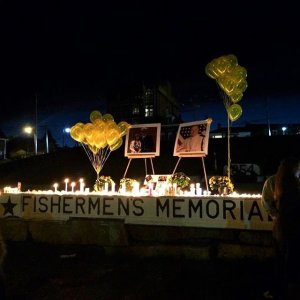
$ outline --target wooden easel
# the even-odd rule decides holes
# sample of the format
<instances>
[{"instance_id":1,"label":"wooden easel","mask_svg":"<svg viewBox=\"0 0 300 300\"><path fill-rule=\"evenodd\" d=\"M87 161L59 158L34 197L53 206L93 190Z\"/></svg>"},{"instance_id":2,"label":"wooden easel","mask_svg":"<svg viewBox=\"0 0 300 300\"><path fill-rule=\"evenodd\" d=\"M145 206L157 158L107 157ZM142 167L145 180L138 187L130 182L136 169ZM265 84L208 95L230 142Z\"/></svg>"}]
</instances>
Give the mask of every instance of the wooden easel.
<instances>
[{"instance_id":1,"label":"wooden easel","mask_svg":"<svg viewBox=\"0 0 300 300\"><path fill-rule=\"evenodd\" d=\"M178 156L178 160L173 171L172 175L174 175L181 159L183 157L198 157L202 159L202 163L205 180L207 192L209 189L207 177L205 165L204 160L205 155L190 156L186 156L182 155L184 156Z\"/></svg>"},{"instance_id":2,"label":"wooden easel","mask_svg":"<svg viewBox=\"0 0 300 300\"><path fill-rule=\"evenodd\" d=\"M125 172L123 176L123 178L125 178L128 170L131 163L132 159L137 159L144 158L145 166L145 175L149 174L148 173L147 162L147 157L150 161L152 172L153 176L155 174L152 158L156 156L148 156L146 157L141 157L129 158L129 159Z\"/></svg>"}]
</instances>

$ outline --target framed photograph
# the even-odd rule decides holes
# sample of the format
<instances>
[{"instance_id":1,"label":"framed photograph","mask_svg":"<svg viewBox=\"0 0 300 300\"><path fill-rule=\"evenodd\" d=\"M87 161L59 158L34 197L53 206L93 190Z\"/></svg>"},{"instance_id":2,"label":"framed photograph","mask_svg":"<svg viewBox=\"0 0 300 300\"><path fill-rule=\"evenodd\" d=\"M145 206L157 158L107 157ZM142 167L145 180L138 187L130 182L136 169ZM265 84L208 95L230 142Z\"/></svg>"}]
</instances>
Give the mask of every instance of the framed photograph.
<instances>
[{"instance_id":1,"label":"framed photograph","mask_svg":"<svg viewBox=\"0 0 300 300\"><path fill-rule=\"evenodd\" d=\"M150 182L153 186L153 190L154 190L159 194L164 195L164 194L172 176L172 174L155 174L157 175L150 174L152 175L147 175L145 176L144 185L147 186Z\"/></svg>"},{"instance_id":2,"label":"framed photograph","mask_svg":"<svg viewBox=\"0 0 300 300\"><path fill-rule=\"evenodd\" d=\"M153 124L140 124L132 125L128 131L125 142L125 156L131 158L143 158L159 156L160 154L160 143L161 123L155 123Z\"/></svg>"},{"instance_id":3,"label":"framed photograph","mask_svg":"<svg viewBox=\"0 0 300 300\"><path fill-rule=\"evenodd\" d=\"M198 121L180 124L178 130L175 142L173 155L181 157L198 157L196 156L202 157L208 155L208 146L210 126L212 119L208 119L206 120Z\"/></svg>"}]
</instances>

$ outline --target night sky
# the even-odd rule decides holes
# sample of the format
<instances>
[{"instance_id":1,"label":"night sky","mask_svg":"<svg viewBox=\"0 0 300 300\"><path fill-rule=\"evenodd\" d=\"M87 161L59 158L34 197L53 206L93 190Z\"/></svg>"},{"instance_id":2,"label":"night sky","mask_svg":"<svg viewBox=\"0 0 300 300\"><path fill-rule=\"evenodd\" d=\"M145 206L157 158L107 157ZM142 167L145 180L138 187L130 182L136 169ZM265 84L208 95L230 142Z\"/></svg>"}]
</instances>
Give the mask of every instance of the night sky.
<instances>
[{"instance_id":1,"label":"night sky","mask_svg":"<svg viewBox=\"0 0 300 300\"><path fill-rule=\"evenodd\" d=\"M182 103L182 116L189 121L211 116L216 123L222 123L227 116L220 97L218 100L216 83L205 74L204 67L213 59L223 55L234 54L238 59L239 64L248 70L248 87L241 102L243 114L237 124L248 122L264 122L267 110L273 122L299 122L299 104L300 52L298 26L298 10L294 4L285 1L278 4L271 1L250 2L210 1L155 1L35 1L2 1L0 14L1 30L1 95L0 128L7 134L20 128L25 121L33 123L35 114L35 99L37 99L39 124L49 126L56 130L64 126L71 125L80 118L79 111L87 114L92 110L105 108L105 100L110 93L121 85L125 86L135 82L168 80L172 84L174 96Z\"/></svg>"}]
</instances>

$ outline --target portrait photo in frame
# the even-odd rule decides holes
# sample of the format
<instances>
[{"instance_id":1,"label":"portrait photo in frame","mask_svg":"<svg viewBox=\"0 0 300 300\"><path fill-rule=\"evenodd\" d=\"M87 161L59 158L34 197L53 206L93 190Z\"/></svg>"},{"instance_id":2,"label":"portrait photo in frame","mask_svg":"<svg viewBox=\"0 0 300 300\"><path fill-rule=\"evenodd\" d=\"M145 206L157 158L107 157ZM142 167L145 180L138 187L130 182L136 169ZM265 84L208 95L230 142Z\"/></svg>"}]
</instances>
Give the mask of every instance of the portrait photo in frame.
<instances>
[{"instance_id":1,"label":"portrait photo in frame","mask_svg":"<svg viewBox=\"0 0 300 300\"><path fill-rule=\"evenodd\" d=\"M142 158L160 156L160 145L161 123L154 123L152 124L136 124L131 126L128 131L126 135L125 146L125 156L129 158Z\"/></svg>"},{"instance_id":2,"label":"portrait photo in frame","mask_svg":"<svg viewBox=\"0 0 300 300\"><path fill-rule=\"evenodd\" d=\"M184 157L197 157L197 156L201 157L208 155L208 143L209 139L210 125L213 119L208 119L204 120L185 123L180 124L177 133L174 148L173 156Z\"/></svg>"}]
</instances>

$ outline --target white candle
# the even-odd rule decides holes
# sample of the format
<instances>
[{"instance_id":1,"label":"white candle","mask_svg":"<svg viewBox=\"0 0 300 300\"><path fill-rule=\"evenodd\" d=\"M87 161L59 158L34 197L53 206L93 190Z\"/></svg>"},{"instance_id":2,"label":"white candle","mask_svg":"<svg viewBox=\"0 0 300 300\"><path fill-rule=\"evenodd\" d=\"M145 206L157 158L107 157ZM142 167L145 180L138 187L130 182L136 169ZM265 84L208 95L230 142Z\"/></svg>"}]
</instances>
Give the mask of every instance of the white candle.
<instances>
[{"instance_id":1,"label":"white candle","mask_svg":"<svg viewBox=\"0 0 300 300\"><path fill-rule=\"evenodd\" d=\"M104 191L107 195L108 191L108 184L109 183L105 182L104 187Z\"/></svg>"},{"instance_id":2,"label":"white candle","mask_svg":"<svg viewBox=\"0 0 300 300\"><path fill-rule=\"evenodd\" d=\"M67 192L68 188L68 184L69 180L67 177L64 181L65 183L65 192Z\"/></svg>"},{"instance_id":3,"label":"white candle","mask_svg":"<svg viewBox=\"0 0 300 300\"><path fill-rule=\"evenodd\" d=\"M200 188L200 183L196 183L196 189Z\"/></svg>"},{"instance_id":4,"label":"white candle","mask_svg":"<svg viewBox=\"0 0 300 300\"><path fill-rule=\"evenodd\" d=\"M140 183L138 182L134 182L134 185L133 190L134 194L140 193L139 192Z\"/></svg>"},{"instance_id":5,"label":"white candle","mask_svg":"<svg viewBox=\"0 0 300 300\"><path fill-rule=\"evenodd\" d=\"M111 184L111 192L114 193L115 193L115 184L113 181Z\"/></svg>"},{"instance_id":6,"label":"white candle","mask_svg":"<svg viewBox=\"0 0 300 300\"><path fill-rule=\"evenodd\" d=\"M55 183L53 184L54 190L54 192L57 192L58 184L59 183Z\"/></svg>"},{"instance_id":7,"label":"white candle","mask_svg":"<svg viewBox=\"0 0 300 300\"><path fill-rule=\"evenodd\" d=\"M197 196L201 196L202 194L202 188L197 188L196 190L196 194Z\"/></svg>"},{"instance_id":8,"label":"white candle","mask_svg":"<svg viewBox=\"0 0 300 300\"><path fill-rule=\"evenodd\" d=\"M77 183L73 182L71 183L72 193L74 193L74 188L76 184Z\"/></svg>"},{"instance_id":9,"label":"white candle","mask_svg":"<svg viewBox=\"0 0 300 300\"><path fill-rule=\"evenodd\" d=\"M177 183L173 183L172 186L173 191L173 195L176 195L177 193Z\"/></svg>"},{"instance_id":10,"label":"white candle","mask_svg":"<svg viewBox=\"0 0 300 300\"><path fill-rule=\"evenodd\" d=\"M84 192L84 182L83 178L81 178L79 179L80 187L80 192Z\"/></svg>"},{"instance_id":11,"label":"white candle","mask_svg":"<svg viewBox=\"0 0 300 300\"><path fill-rule=\"evenodd\" d=\"M195 186L192 182L192 184L190 184L190 191L191 195L195 195Z\"/></svg>"}]
</instances>

